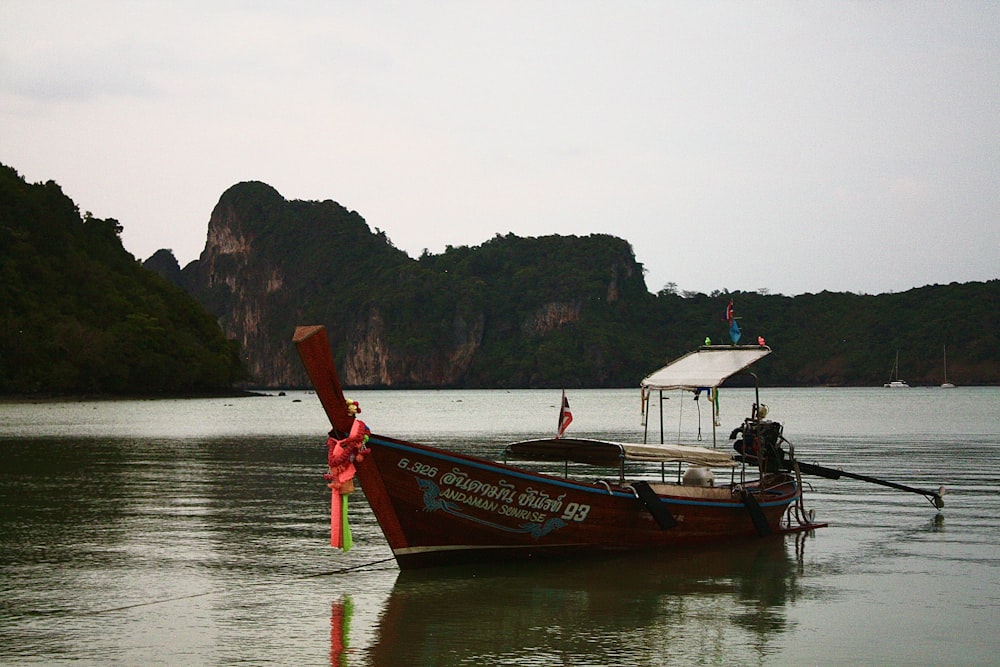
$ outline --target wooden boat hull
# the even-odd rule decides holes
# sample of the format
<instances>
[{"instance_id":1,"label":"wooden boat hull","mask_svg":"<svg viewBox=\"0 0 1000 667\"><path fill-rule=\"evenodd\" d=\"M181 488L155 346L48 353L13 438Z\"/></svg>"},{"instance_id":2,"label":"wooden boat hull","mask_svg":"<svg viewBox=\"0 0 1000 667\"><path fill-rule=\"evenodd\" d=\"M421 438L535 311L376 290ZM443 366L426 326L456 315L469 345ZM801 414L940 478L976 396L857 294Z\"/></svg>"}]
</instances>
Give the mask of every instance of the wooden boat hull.
<instances>
[{"instance_id":1,"label":"wooden boat hull","mask_svg":"<svg viewBox=\"0 0 1000 667\"><path fill-rule=\"evenodd\" d=\"M491 560L577 555L611 551L670 548L754 538L785 532L781 520L789 506L797 500L801 491L791 475L772 475L763 491L758 485L709 487L653 484L655 511L667 510L674 521L668 528L654 518L648 500L644 503L632 488L603 483L589 483L528 471L517 467L373 434L361 459L357 463L357 477L401 569L405 569Z\"/></svg>"}]
</instances>

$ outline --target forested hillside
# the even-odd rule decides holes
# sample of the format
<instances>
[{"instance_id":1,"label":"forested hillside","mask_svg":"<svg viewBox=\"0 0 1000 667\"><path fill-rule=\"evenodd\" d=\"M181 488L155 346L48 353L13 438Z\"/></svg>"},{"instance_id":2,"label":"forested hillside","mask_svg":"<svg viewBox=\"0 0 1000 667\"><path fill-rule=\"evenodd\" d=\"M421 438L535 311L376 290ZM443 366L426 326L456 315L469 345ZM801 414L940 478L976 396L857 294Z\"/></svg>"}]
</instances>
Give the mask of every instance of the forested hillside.
<instances>
[{"instance_id":1,"label":"forested hillside","mask_svg":"<svg viewBox=\"0 0 1000 667\"><path fill-rule=\"evenodd\" d=\"M553 375L543 375L543 384L569 384L595 365L595 353L619 359L620 382L641 377L667 361L688 352L708 338L715 344L730 344L725 312L732 299L742 334L740 344L755 344L760 336L776 352L758 365L768 382L791 386L808 385L878 386L887 380L897 350L900 354L901 374L913 384L940 384L943 379L943 349L949 348L949 380L969 384L994 384L1000 382L1000 317L1000 281L920 287L903 293L876 296L826 292L791 297L740 291L681 295L665 290L655 296L648 294L639 274L614 305L593 297L586 324L573 322L519 350L518 336L483 341L482 368L505 363L514 369L527 365L553 369ZM623 241L609 237L591 237L596 247L578 247L580 254L573 256L561 238L526 239L505 236L475 248L450 249L440 256L424 256L422 263L449 271L451 275L489 283L494 316L517 321L517 312L547 298L533 284L553 295L562 289L579 294L588 293L582 284L570 285L574 266L605 265L599 251L632 252ZM476 385L516 375L509 367L495 379L484 373ZM511 267L507 272L492 269L502 266ZM607 380L590 377L591 383Z\"/></svg>"},{"instance_id":2,"label":"forested hillside","mask_svg":"<svg viewBox=\"0 0 1000 667\"><path fill-rule=\"evenodd\" d=\"M450 247L440 255L423 254L418 263L433 274L445 275L473 287L476 295L475 306L483 317L483 333L477 353L464 380L472 386L612 386L626 384L649 373L651 360L663 355L663 346L651 332L657 327L656 297L648 292L641 267L627 241L608 235L521 238L508 233L476 247Z\"/></svg>"},{"instance_id":3,"label":"forested hillside","mask_svg":"<svg viewBox=\"0 0 1000 667\"><path fill-rule=\"evenodd\" d=\"M1000 279L990 282L926 286L899 293L869 295L823 292L792 297L739 292L684 297L662 293L659 297L663 311L681 315L670 328L691 340L706 327L701 323L716 317L714 341L728 343L721 309L733 298L743 331L742 342L752 343L761 335L775 352L757 365L769 382L786 385L878 386L887 381L897 351L900 377L915 385L937 385L943 381L943 355L947 345L948 379L961 384L1000 384L1000 316Z\"/></svg>"},{"instance_id":4,"label":"forested hillside","mask_svg":"<svg viewBox=\"0 0 1000 667\"><path fill-rule=\"evenodd\" d=\"M204 253L182 270L169 250L159 251L142 266L121 246L119 222L83 215L54 182L29 185L11 168L0 168L0 393L192 393L230 388L235 383L263 387L307 386L307 379L289 341L296 324L326 324L345 385L359 387L635 387L644 375L711 338L714 343L729 343L724 311L732 299L745 344L764 338L775 352L757 366L760 376L769 385L882 385L898 352L901 377L915 386L943 381L943 352L947 345L949 380L959 384L1000 384L1000 281L920 287L900 294L864 295L825 292L792 297L739 291L710 294L650 293L629 242L609 235L524 237L500 234L479 246L448 247L443 253L410 258L356 212L331 201L287 201L271 187L260 182L239 183L224 192L211 216Z\"/></svg>"},{"instance_id":5,"label":"forested hillside","mask_svg":"<svg viewBox=\"0 0 1000 667\"><path fill-rule=\"evenodd\" d=\"M710 339L729 344L724 312L732 298L746 344L761 337L776 350L760 367L769 384L879 385L886 381L897 350L903 378L914 384L939 384L943 378L943 348L948 347L949 379L962 384L1000 383L1000 342L996 314L1000 299L1000 281L923 287L903 293L874 296L825 292L791 297L740 291L711 294L650 293L628 242L610 235L527 237L500 235L476 247L448 247L445 252L412 259L394 247L383 232L369 229L362 216L333 202L286 201L266 183L240 183L225 192L211 217L205 253L182 270L182 283L218 317L228 334L238 337L246 351L253 382L268 386L305 385L306 378L288 342L295 324L326 324L342 375L347 385L375 387L576 387L635 386L646 373ZM168 256L156 260L165 276L176 271Z\"/></svg>"},{"instance_id":6,"label":"forested hillside","mask_svg":"<svg viewBox=\"0 0 1000 667\"><path fill-rule=\"evenodd\" d=\"M13 169L0 165L0 393L179 393L227 390L243 377L237 346L226 338L213 318L187 293L144 268L121 246L119 223L113 219L101 220L80 212L55 182L28 185Z\"/></svg>"}]
</instances>

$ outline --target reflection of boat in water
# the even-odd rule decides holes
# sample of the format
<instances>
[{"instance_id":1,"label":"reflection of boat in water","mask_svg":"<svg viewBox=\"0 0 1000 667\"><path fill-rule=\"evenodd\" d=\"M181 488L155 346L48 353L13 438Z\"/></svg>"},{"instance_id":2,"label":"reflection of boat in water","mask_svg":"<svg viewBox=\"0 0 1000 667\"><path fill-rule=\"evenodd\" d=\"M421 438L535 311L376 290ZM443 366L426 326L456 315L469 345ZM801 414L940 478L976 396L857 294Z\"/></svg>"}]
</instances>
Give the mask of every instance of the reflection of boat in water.
<instances>
[{"instance_id":1,"label":"reflection of boat in water","mask_svg":"<svg viewBox=\"0 0 1000 667\"><path fill-rule=\"evenodd\" d=\"M726 662L748 664L760 662L778 635L787 629L786 604L800 595L796 567L783 538L754 541L751 546L698 548L669 555L648 553L539 563L529 569L514 563L455 566L446 570L402 570L376 624L369 665L561 664L686 664Z\"/></svg>"}]
</instances>

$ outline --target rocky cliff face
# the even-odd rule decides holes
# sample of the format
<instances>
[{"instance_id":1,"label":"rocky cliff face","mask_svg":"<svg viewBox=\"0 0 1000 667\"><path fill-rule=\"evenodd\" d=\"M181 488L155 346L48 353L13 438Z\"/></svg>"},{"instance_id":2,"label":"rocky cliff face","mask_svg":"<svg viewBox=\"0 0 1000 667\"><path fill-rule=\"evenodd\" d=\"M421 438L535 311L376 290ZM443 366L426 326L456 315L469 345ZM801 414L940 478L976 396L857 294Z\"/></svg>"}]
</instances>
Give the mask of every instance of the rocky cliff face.
<instances>
[{"instance_id":1,"label":"rocky cliff face","mask_svg":"<svg viewBox=\"0 0 1000 667\"><path fill-rule=\"evenodd\" d=\"M452 324L453 332L451 343L424 354L415 354L395 349L386 328L385 321L377 307L373 307L368 316L355 322L347 337L343 374L343 383L355 386L454 386L460 384L481 344L484 318L481 314L471 325L457 314Z\"/></svg>"},{"instance_id":2,"label":"rocky cliff face","mask_svg":"<svg viewBox=\"0 0 1000 667\"><path fill-rule=\"evenodd\" d=\"M232 188L224 194L213 211L209 223L206 245L198 260L185 268L183 274L190 287L218 318L224 331L239 342L253 383L268 385L282 385L301 381L301 371L292 365L292 361L280 342L273 338L274 317L285 310L286 300L284 270L268 247L266 237L261 239L262 222L285 202L275 190L261 184L243 184ZM247 206L247 196L256 196L257 206Z\"/></svg>"},{"instance_id":3,"label":"rocky cliff face","mask_svg":"<svg viewBox=\"0 0 1000 667\"><path fill-rule=\"evenodd\" d=\"M370 292L378 279L372 272L358 271L346 282L342 272L352 269L351 253L362 247L377 256L374 263L390 267L411 261L380 236L371 232L360 216L332 202L287 202L272 188L261 183L241 183L224 193L211 215L205 248L199 258L183 269L183 284L216 316L225 332L241 344L252 384L262 386L306 386L309 382L289 340L296 324L326 323L342 364L345 384L365 386L419 386L457 383L467 369L482 337L482 319L469 326L462 321L452 342L428 354L412 355L398 349L377 303L359 303L356 295Z\"/></svg>"},{"instance_id":4,"label":"rocky cliff face","mask_svg":"<svg viewBox=\"0 0 1000 667\"><path fill-rule=\"evenodd\" d=\"M501 236L480 248L451 249L444 255L413 260L394 247L381 232L373 233L361 217L333 202L288 201L264 183L241 183L225 191L212 213L204 252L181 272L182 284L215 315L226 333L241 343L252 384L269 387L308 385L308 381L289 339L296 324L326 324L345 386L378 387L502 386L508 381L502 373L534 383L541 376L536 368L507 371L497 357L513 357L533 366L549 365L534 350L545 340L585 324L588 312L617 305L629 291L646 294L640 270L627 244L611 237L521 239ZM566 268L552 267L554 255Z\"/></svg>"},{"instance_id":5,"label":"rocky cliff face","mask_svg":"<svg viewBox=\"0 0 1000 667\"><path fill-rule=\"evenodd\" d=\"M308 387L306 375L290 341L296 325L325 324L344 385L358 387L577 387L630 386L665 361L689 351L707 336L725 339L724 298L715 296L650 295L628 242L608 235L536 237L498 236L476 247L449 247L444 253L411 259L357 214L332 201L287 201L266 183L238 183L223 194L211 215L205 249L199 258L179 272L168 250L147 260L147 267L180 284L217 318L227 336L239 341L254 387ZM948 339L949 378L961 384L998 382L996 328L979 326L983 312L994 312L1000 281L932 287L876 297L824 293L793 298L747 293L737 295L746 340L762 335L782 353L761 362L770 383L882 384L881 363L901 347L925 365L907 376L910 382L940 383L940 340Z\"/></svg>"},{"instance_id":6,"label":"rocky cliff face","mask_svg":"<svg viewBox=\"0 0 1000 667\"><path fill-rule=\"evenodd\" d=\"M528 336L542 336L565 325L573 323L580 319L581 304L578 302L574 303L558 302L547 302L537 308L521 322L521 332Z\"/></svg>"}]
</instances>

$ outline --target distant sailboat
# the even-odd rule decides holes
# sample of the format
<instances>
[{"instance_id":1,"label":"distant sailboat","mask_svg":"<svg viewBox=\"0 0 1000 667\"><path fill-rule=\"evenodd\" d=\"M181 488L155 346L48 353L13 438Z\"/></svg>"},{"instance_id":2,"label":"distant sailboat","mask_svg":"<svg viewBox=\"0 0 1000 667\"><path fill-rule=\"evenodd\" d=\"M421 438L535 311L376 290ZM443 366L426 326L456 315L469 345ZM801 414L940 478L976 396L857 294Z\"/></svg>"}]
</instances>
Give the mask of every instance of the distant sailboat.
<instances>
[{"instance_id":1,"label":"distant sailboat","mask_svg":"<svg viewBox=\"0 0 1000 667\"><path fill-rule=\"evenodd\" d=\"M941 385L942 388L953 388L956 386L947 380L947 365L946 346L943 346L944 377L944 381Z\"/></svg>"},{"instance_id":2,"label":"distant sailboat","mask_svg":"<svg viewBox=\"0 0 1000 667\"><path fill-rule=\"evenodd\" d=\"M911 388L908 384L898 378L898 350L897 350L895 359L890 376L890 381L884 384L884 388Z\"/></svg>"}]
</instances>

